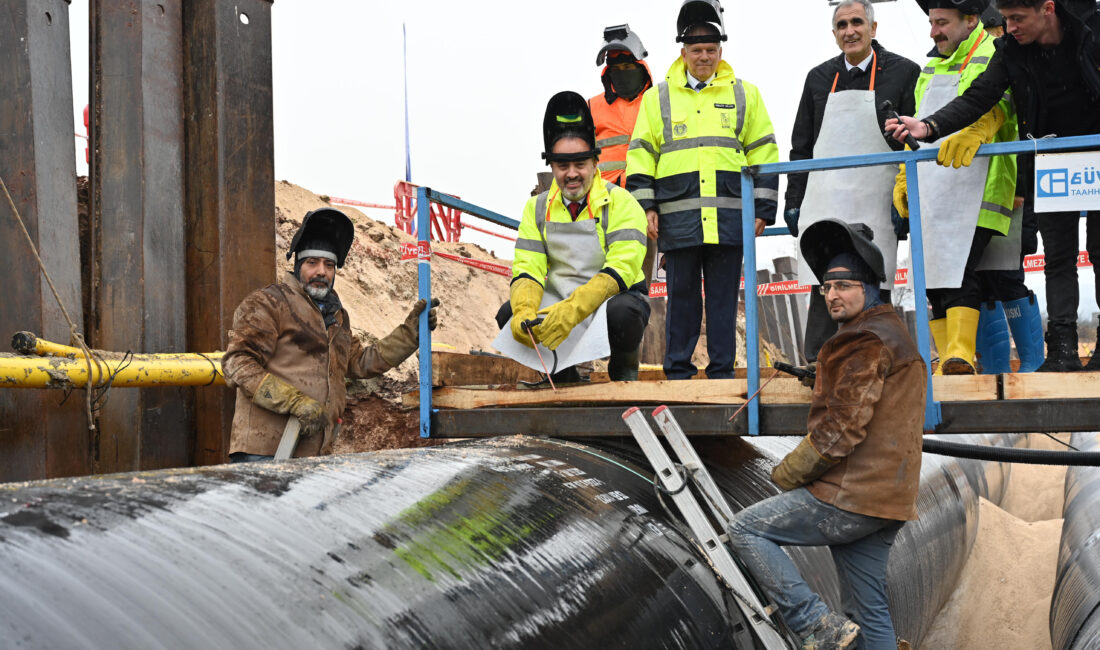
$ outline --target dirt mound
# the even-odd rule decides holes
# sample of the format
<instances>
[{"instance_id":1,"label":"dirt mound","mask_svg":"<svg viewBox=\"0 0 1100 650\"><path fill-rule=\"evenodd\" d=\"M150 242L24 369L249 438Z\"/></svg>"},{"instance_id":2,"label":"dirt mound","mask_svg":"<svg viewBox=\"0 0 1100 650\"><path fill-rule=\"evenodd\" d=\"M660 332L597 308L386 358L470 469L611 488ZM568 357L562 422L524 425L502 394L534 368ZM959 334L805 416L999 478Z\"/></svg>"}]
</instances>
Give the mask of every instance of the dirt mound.
<instances>
[{"instance_id":1,"label":"dirt mound","mask_svg":"<svg viewBox=\"0 0 1100 650\"><path fill-rule=\"evenodd\" d=\"M413 236L370 217L352 207L332 204L325 198L284 180L276 183L276 278L293 269L285 253L306 212L323 207L335 207L349 216L355 225L355 240L344 267L337 272L335 288L349 314L353 333L367 344L385 336L404 320L418 296L417 267L416 260L402 261L401 243L415 243ZM432 262L432 296L440 299L439 326L433 334L433 348L464 353L476 349L487 349L499 331L493 318L499 306L508 299L509 278L435 256ZM394 411L400 393L415 388L418 374L418 355L414 356L379 379L349 383L350 398L337 452L349 452L422 445L417 432L417 413ZM432 242L433 250L466 258L489 261L510 266L476 244ZM367 398L369 392L378 397Z\"/></svg>"}]
</instances>

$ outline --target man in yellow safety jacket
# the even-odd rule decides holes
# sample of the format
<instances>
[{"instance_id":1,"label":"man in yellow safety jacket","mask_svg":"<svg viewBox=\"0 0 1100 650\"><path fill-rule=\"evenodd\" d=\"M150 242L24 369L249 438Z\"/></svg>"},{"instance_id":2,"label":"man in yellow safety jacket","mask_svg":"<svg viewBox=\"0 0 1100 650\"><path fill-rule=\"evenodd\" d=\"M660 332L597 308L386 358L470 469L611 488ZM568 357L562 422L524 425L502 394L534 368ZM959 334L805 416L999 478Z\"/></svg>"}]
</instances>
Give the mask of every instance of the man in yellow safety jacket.
<instances>
[{"instance_id":1,"label":"man in yellow safety jacket","mask_svg":"<svg viewBox=\"0 0 1100 650\"><path fill-rule=\"evenodd\" d=\"M772 125L757 87L736 77L731 66L721 59L721 41L726 40L718 0L686 0L677 19L677 41L683 43L680 58L671 66L664 81L645 93L627 156L627 187L646 211L650 237L656 238L665 261L668 289L664 370L669 379L690 379L697 371L691 359L700 333L703 310L700 275L705 278L709 365L705 368L709 379L734 377L735 325L742 259L741 201L752 200L756 208L755 234L760 235L765 225L775 222L778 194L777 176L759 178L752 197L741 197L741 166L779 161Z\"/></svg>"},{"instance_id":2,"label":"man in yellow safety jacket","mask_svg":"<svg viewBox=\"0 0 1100 650\"><path fill-rule=\"evenodd\" d=\"M940 357L939 374L975 374L975 348L983 289L977 269L992 238L1007 235L1012 218L1016 179L1016 156L983 157L972 162L955 157L960 150L968 150L970 159L979 144L1015 140L1017 131L1014 105L1007 92L991 111L967 128L945 139L940 148L940 164L955 160L954 168L929 164L920 166L921 194L921 215L924 237L926 283L932 310L931 330ZM928 15L935 47L933 57L923 69L915 90L917 110L920 116L930 115L964 92L986 68L995 51L994 40L984 29L979 17L989 0L916 0ZM909 216L905 169L898 174L894 195L895 206L903 217ZM1003 260L985 260L997 268L1019 266L1019 252L1002 255Z\"/></svg>"},{"instance_id":3,"label":"man in yellow safety jacket","mask_svg":"<svg viewBox=\"0 0 1100 650\"><path fill-rule=\"evenodd\" d=\"M550 189L529 200L525 206L515 247L510 299L498 312L497 321L502 331L493 344L498 350L530 367L547 370L555 381L579 381L575 364L611 355L607 369L613 381L637 380L640 344L650 313L641 266L646 249L646 222L643 210L628 191L600 178L597 165L599 155L591 113L583 97L567 90L550 98L544 120L544 155L554 176Z\"/></svg>"}]
</instances>

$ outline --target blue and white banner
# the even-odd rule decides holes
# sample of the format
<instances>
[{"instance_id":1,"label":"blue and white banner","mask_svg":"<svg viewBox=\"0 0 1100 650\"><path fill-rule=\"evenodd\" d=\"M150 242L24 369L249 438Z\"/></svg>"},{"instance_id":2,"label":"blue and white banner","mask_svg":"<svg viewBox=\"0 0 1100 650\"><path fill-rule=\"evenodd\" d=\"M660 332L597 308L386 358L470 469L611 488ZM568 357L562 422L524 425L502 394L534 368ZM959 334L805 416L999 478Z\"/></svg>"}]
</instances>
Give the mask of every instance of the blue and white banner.
<instances>
[{"instance_id":1,"label":"blue and white banner","mask_svg":"<svg viewBox=\"0 0 1100 650\"><path fill-rule=\"evenodd\" d=\"M1035 212L1082 211L1100 210L1100 152L1078 152L1074 153L1040 154L1036 155L1035 174Z\"/></svg>"}]
</instances>

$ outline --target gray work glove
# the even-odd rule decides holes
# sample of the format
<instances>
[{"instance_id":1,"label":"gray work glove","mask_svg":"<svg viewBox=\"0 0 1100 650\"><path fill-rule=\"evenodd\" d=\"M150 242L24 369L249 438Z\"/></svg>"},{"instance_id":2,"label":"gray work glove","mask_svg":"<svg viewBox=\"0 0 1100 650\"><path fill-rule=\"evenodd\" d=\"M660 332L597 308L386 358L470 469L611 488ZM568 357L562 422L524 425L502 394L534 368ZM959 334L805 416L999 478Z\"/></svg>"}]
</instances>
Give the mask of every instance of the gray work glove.
<instances>
[{"instance_id":1,"label":"gray work glove","mask_svg":"<svg viewBox=\"0 0 1100 650\"><path fill-rule=\"evenodd\" d=\"M304 438L316 434L323 433L327 424L327 420L322 403L306 395L292 385L268 373L264 378L253 396L253 403L275 413L295 415L299 420L300 424L299 436Z\"/></svg>"}]
</instances>

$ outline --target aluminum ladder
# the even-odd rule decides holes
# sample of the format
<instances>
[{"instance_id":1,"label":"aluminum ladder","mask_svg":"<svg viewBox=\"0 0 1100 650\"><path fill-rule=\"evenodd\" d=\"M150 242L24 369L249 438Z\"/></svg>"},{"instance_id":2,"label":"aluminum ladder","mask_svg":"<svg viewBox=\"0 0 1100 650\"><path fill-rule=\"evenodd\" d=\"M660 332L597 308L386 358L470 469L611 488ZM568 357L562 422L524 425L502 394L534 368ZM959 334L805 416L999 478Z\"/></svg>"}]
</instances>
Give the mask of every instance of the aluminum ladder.
<instances>
[{"instance_id":1,"label":"aluminum ladder","mask_svg":"<svg viewBox=\"0 0 1100 650\"><path fill-rule=\"evenodd\" d=\"M660 406L651 414L677 456L685 472L681 474L638 407L633 407L624 412L623 419L656 472L661 488L672 498L695 537L700 548L719 577L731 591L743 615L764 647L770 650L787 650L791 647L769 616L771 612L759 599L737 564L727 544L727 534L717 532L687 484L694 483L715 518L724 530L734 514L667 406Z\"/></svg>"}]
</instances>

